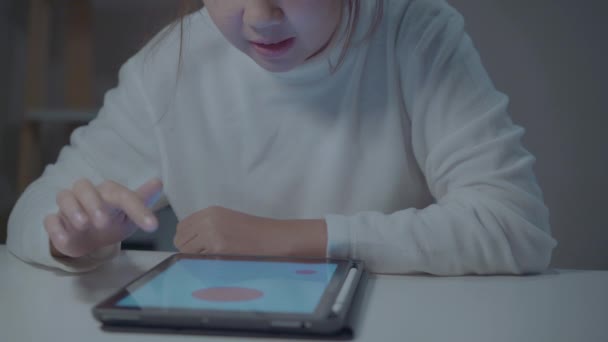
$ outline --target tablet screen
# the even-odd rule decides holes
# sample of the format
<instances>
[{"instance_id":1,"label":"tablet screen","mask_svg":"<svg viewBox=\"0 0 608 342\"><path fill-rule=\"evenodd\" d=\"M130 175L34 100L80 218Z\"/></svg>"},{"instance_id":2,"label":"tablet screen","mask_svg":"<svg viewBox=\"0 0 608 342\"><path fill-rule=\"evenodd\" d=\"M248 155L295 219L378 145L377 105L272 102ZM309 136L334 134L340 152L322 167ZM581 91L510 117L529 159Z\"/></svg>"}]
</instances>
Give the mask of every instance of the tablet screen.
<instances>
[{"instance_id":1,"label":"tablet screen","mask_svg":"<svg viewBox=\"0 0 608 342\"><path fill-rule=\"evenodd\" d=\"M333 263L305 263L229 260L181 259L176 262L143 285L135 288L128 288L128 295L120 300L116 305L121 307L136 308L187 309L270 312L277 313L313 313L322 297L336 270L338 265Z\"/></svg>"}]
</instances>

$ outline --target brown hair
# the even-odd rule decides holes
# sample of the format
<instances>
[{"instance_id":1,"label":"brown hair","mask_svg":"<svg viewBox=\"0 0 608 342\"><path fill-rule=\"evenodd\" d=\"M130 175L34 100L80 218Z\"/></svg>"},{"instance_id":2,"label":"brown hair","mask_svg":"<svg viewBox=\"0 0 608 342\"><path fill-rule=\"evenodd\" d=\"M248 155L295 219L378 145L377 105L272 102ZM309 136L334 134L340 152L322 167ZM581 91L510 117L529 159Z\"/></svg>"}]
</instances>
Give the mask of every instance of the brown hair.
<instances>
[{"instance_id":1,"label":"brown hair","mask_svg":"<svg viewBox=\"0 0 608 342\"><path fill-rule=\"evenodd\" d=\"M355 44L361 44L368 40L375 32L382 19L384 8L384 0L376 0L373 19L371 24L361 41L357 42L353 42L353 37L360 19L361 7L361 0L347 0L348 4L347 8L348 12L348 21L344 40L345 40L344 44L336 65L330 65L333 74L342 64L350 48Z\"/></svg>"},{"instance_id":2,"label":"brown hair","mask_svg":"<svg viewBox=\"0 0 608 342\"><path fill-rule=\"evenodd\" d=\"M374 16L370 26L367 32L361 41L353 42L353 37L358 23L359 23L361 11L361 0L346 0L348 14L347 18L348 22L346 28L346 33L344 37L344 43L343 48L339 56L338 61L335 65L330 65L332 74L341 66L350 48L355 44L359 44L363 43L373 35L382 19L384 8L384 0L375 0ZM174 21L172 29L179 24L180 36L180 46L178 68L178 75L181 67L182 56L183 52L184 18L188 15L202 8L203 5L201 0L180 0L178 7L178 19Z\"/></svg>"}]
</instances>

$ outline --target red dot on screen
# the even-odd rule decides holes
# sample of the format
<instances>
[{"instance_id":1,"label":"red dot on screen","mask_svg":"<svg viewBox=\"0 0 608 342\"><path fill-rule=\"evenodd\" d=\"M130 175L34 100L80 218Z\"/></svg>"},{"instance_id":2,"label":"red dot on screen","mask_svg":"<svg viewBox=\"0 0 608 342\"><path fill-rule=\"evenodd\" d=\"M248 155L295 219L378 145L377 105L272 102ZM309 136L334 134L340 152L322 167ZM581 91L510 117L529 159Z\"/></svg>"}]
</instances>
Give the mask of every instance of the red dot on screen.
<instances>
[{"instance_id":1,"label":"red dot on screen","mask_svg":"<svg viewBox=\"0 0 608 342\"><path fill-rule=\"evenodd\" d=\"M301 275L312 275L317 273L317 271L308 269L304 269L302 270L298 270L297 269L296 274Z\"/></svg>"},{"instance_id":2,"label":"red dot on screen","mask_svg":"<svg viewBox=\"0 0 608 342\"><path fill-rule=\"evenodd\" d=\"M210 288L200 289L192 293L193 297L200 300L215 302L240 302L254 300L262 297L264 293L258 290L248 288L234 287L214 287Z\"/></svg>"}]
</instances>

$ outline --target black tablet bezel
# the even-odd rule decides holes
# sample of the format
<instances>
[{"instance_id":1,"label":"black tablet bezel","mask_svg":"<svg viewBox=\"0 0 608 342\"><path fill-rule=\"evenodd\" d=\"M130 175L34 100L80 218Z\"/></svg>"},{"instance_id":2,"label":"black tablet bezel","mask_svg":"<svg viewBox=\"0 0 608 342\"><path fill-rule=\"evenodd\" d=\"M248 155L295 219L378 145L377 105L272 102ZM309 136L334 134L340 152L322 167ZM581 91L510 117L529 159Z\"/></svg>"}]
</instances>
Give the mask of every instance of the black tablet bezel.
<instances>
[{"instance_id":1,"label":"black tablet bezel","mask_svg":"<svg viewBox=\"0 0 608 342\"><path fill-rule=\"evenodd\" d=\"M199 327L240 329L269 330L309 330L319 332L328 332L338 330L343 323L349 305L345 306L344 313L332 313L332 306L349 270L354 267L363 272L363 264L359 261L345 259L319 258L284 257L182 254L178 253L167 258L154 267L123 287L93 308L93 313L96 318L105 324L118 325L124 325L180 327ZM314 312L310 314L275 312L227 311L175 308L171 309L156 307L125 307L115 305L131 292L142 286L177 262L183 259L254 261L265 261L299 263L335 263L337 267Z\"/></svg>"}]
</instances>

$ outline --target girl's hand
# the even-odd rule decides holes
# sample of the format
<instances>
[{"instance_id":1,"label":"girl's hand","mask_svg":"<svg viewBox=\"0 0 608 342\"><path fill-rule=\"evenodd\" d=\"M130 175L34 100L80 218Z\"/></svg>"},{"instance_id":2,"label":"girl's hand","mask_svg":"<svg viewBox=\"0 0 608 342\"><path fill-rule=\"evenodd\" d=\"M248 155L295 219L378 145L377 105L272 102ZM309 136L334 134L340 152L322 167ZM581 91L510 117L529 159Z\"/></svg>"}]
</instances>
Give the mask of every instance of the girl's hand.
<instances>
[{"instance_id":1,"label":"girl's hand","mask_svg":"<svg viewBox=\"0 0 608 342\"><path fill-rule=\"evenodd\" d=\"M52 255L60 257L81 257L106 246L114 244L123 240L135 232L138 227L146 231L153 231L158 227L158 222L153 212L149 208L157 199L158 194L162 189L162 182L157 179L150 180L134 192L129 189L112 181L106 181L96 187L88 179L82 179L74 183L72 189L62 191L57 195L58 213L49 215L44 219L44 227L50 238Z\"/></svg>"},{"instance_id":2,"label":"girl's hand","mask_svg":"<svg viewBox=\"0 0 608 342\"><path fill-rule=\"evenodd\" d=\"M322 257L326 256L327 234L326 224L324 220L278 220L254 216L221 207L211 207L193 214L178 224L174 244L179 251L185 253L282 256L301 256Z\"/></svg>"}]
</instances>

